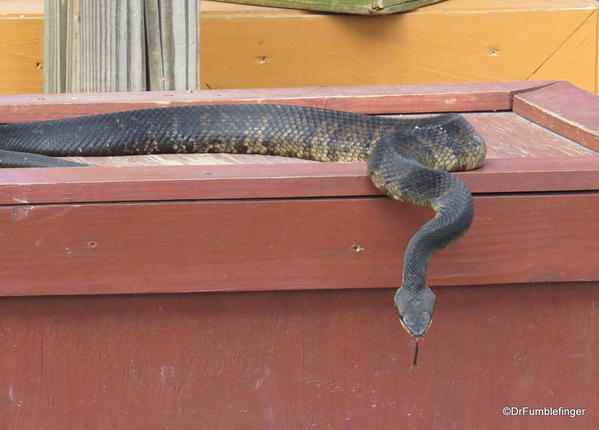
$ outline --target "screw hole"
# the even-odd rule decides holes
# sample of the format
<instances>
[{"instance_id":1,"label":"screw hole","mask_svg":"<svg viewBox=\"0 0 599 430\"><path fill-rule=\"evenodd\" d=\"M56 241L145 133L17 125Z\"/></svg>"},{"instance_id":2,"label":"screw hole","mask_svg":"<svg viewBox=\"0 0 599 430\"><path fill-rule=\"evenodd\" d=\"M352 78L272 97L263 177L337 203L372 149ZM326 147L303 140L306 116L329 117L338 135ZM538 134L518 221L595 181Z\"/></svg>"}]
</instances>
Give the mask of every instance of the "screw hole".
<instances>
[{"instance_id":1,"label":"screw hole","mask_svg":"<svg viewBox=\"0 0 599 430\"><path fill-rule=\"evenodd\" d=\"M351 245L352 252L353 251L357 253L360 253L364 251L365 250L360 244L356 243L355 243Z\"/></svg>"}]
</instances>

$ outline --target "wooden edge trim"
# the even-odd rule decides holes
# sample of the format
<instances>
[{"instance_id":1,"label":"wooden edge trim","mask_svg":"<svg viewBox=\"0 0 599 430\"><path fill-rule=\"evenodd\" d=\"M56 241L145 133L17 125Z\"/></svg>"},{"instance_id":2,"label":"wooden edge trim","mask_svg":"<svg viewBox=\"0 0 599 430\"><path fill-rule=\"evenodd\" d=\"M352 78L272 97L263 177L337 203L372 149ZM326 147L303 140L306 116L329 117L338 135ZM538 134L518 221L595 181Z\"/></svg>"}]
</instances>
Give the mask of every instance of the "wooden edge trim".
<instances>
[{"instance_id":1,"label":"wooden edge trim","mask_svg":"<svg viewBox=\"0 0 599 430\"><path fill-rule=\"evenodd\" d=\"M0 204L11 205L129 201L208 200L264 198L299 198L320 197L375 196L380 194L367 177L365 163L316 163L302 163L235 165L119 167L2 169L0 173ZM573 157L489 159L484 167L474 171L457 173L474 193L497 193L599 190L599 156Z\"/></svg>"},{"instance_id":2,"label":"wooden edge trim","mask_svg":"<svg viewBox=\"0 0 599 430\"><path fill-rule=\"evenodd\" d=\"M24 122L146 108L196 104L259 103L277 103L308 106L371 114L486 111L511 110L513 94L537 89L549 85L555 81L531 82L432 84L372 86L322 87L228 90L211 90L123 93L42 94L32 95L14 95L0 96L0 123Z\"/></svg>"},{"instance_id":3,"label":"wooden edge trim","mask_svg":"<svg viewBox=\"0 0 599 430\"><path fill-rule=\"evenodd\" d=\"M559 134L569 138L595 151L599 151L599 97L568 82L556 82L555 84L543 87L539 89L514 95L513 106L513 111L523 117L547 128Z\"/></svg>"},{"instance_id":4,"label":"wooden edge trim","mask_svg":"<svg viewBox=\"0 0 599 430\"><path fill-rule=\"evenodd\" d=\"M398 287L401 283L401 258L406 246L415 231L431 217L431 211L383 198L251 200L186 202L151 202L78 205L0 206L0 217L3 227L3 245L7 251L0 277L0 295L154 293L317 289ZM599 237L594 210L599 202L599 192L528 195L475 196L476 215L472 227L462 240L437 255L431 262L428 282L433 286L595 281L599 279L599 267L595 263L594 251Z\"/></svg>"}]
</instances>

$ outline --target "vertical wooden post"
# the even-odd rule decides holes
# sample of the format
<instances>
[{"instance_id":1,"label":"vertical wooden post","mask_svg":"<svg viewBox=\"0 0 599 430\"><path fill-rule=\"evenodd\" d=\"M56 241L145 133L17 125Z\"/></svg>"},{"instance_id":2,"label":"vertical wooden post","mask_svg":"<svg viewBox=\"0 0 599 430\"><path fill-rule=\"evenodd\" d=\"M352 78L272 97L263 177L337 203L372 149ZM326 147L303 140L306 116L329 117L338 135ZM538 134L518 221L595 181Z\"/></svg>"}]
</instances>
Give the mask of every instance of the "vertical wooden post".
<instances>
[{"instance_id":1,"label":"vertical wooden post","mask_svg":"<svg viewBox=\"0 0 599 430\"><path fill-rule=\"evenodd\" d=\"M198 89L199 57L198 53L199 17L198 0L46 0L45 41L45 92L82 92Z\"/></svg>"}]
</instances>

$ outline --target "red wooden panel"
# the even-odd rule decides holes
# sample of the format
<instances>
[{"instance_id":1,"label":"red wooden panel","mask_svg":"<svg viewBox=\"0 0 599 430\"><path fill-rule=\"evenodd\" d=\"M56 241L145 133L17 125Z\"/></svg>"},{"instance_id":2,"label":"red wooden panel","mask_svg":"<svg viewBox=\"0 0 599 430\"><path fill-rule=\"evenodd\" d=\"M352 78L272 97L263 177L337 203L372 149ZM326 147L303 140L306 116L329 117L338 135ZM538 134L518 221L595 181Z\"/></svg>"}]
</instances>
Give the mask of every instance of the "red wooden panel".
<instances>
[{"instance_id":1,"label":"red wooden panel","mask_svg":"<svg viewBox=\"0 0 599 430\"><path fill-rule=\"evenodd\" d=\"M380 195L367 176L365 163L297 163L240 165L116 167L86 168L20 169L1 169L0 174L0 204L18 204L165 200L196 200L219 199L354 196ZM488 193L593 190L599 189L599 156L586 156L580 157L520 158L510 159L488 159L483 168L474 171L457 173L474 193Z\"/></svg>"},{"instance_id":2,"label":"red wooden panel","mask_svg":"<svg viewBox=\"0 0 599 430\"><path fill-rule=\"evenodd\" d=\"M22 298L0 298L0 394L0 428L5 429L208 429L509 429L593 429L597 420L597 309L599 305L599 285L570 284L435 288L438 304L431 329L421 344L418 367L411 367L413 342L401 328L392 301L393 289L262 293ZM528 416L506 417L501 414L505 406L586 408L585 416Z\"/></svg>"},{"instance_id":3,"label":"red wooden panel","mask_svg":"<svg viewBox=\"0 0 599 430\"><path fill-rule=\"evenodd\" d=\"M0 264L0 295L79 294L309 289L395 287L400 285L403 253L409 239L432 212L382 198L314 199L47 205L0 206L3 248L8 250ZM596 263L596 251L599 240L599 193L553 195L511 195L476 198L476 216L473 226L465 237L434 258L430 270L431 285L458 285L599 280L599 267Z\"/></svg>"},{"instance_id":4,"label":"red wooden panel","mask_svg":"<svg viewBox=\"0 0 599 430\"><path fill-rule=\"evenodd\" d=\"M0 122L8 123L77 116L143 108L195 104L240 103L276 103L293 104L365 113L395 113L485 111L510 110L513 94L536 89L550 84L554 81L532 82L435 84L350 87L328 87L244 90L207 90L175 92L111 93L23 95L0 96Z\"/></svg>"},{"instance_id":5,"label":"red wooden panel","mask_svg":"<svg viewBox=\"0 0 599 430\"><path fill-rule=\"evenodd\" d=\"M593 401L599 394L596 372L596 315L599 282L599 266L595 263L599 238L599 184L597 156L490 160L482 170L459 174L477 194L475 224L466 236L433 259L430 276L438 299L433 326L421 344L419 367L410 367L414 345L399 325L391 288L399 285L402 256L408 239L431 212L382 198L365 177L364 164L327 164L77 169L7 169L0 172L0 236L5 253L0 261L0 295L93 294L201 291L205 294L73 297L0 297L0 429L137 428L149 429L244 428L383 428L391 422L398 428L541 428L546 429L591 428L597 419ZM281 101L373 113L510 109L513 94L544 85L523 83L343 89L262 90L181 94L94 95L68 101L69 95L0 100L0 121L14 121L179 103L248 102ZM584 417L504 417L501 412L505 406L585 408ZM571 123L586 134L592 124L578 116ZM320 289L316 291L223 292L222 291ZM560 114L557 129L569 121L568 111ZM559 110L553 106L543 113L553 118Z\"/></svg>"},{"instance_id":6,"label":"red wooden panel","mask_svg":"<svg viewBox=\"0 0 599 430\"><path fill-rule=\"evenodd\" d=\"M599 152L599 98L595 95L566 82L559 82L541 89L527 93L520 94L514 97L513 111L554 131L570 138Z\"/></svg>"}]
</instances>

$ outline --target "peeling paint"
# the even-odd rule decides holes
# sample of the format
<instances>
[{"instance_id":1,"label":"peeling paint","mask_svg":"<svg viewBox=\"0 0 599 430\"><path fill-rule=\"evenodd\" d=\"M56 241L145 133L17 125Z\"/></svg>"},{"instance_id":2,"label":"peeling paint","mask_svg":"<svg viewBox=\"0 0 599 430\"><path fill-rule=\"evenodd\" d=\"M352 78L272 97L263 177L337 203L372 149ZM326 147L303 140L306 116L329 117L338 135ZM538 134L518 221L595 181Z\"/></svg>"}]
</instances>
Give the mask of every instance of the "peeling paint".
<instances>
[{"instance_id":1,"label":"peeling paint","mask_svg":"<svg viewBox=\"0 0 599 430\"><path fill-rule=\"evenodd\" d=\"M17 206L13 208L12 213L12 217L14 221L19 221L25 219L28 215L29 213L34 207L30 205L25 205L27 206Z\"/></svg>"}]
</instances>

